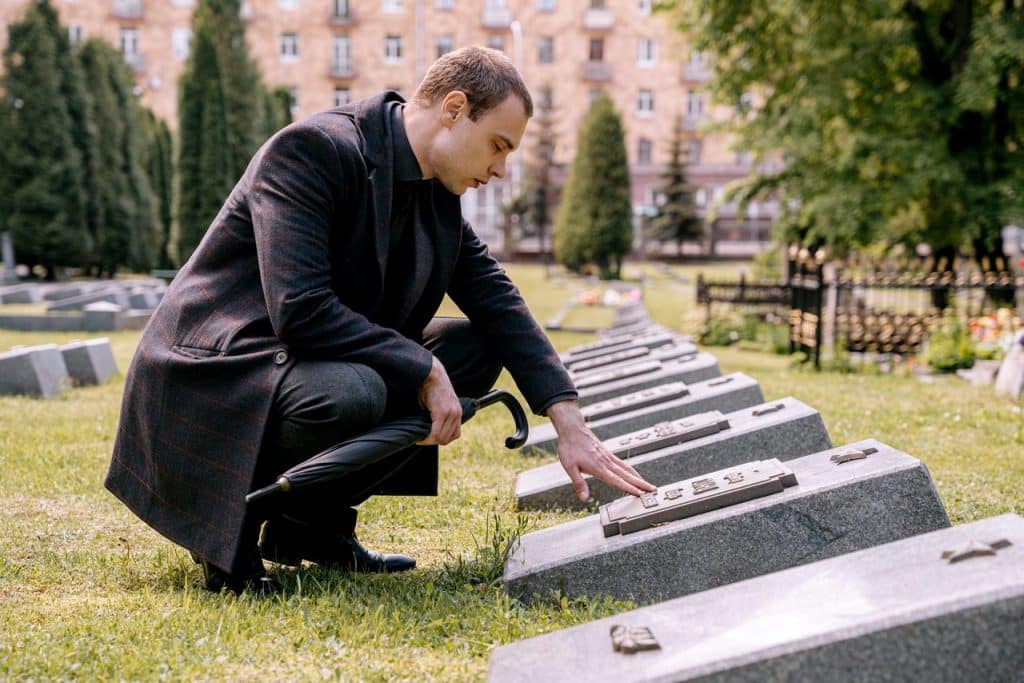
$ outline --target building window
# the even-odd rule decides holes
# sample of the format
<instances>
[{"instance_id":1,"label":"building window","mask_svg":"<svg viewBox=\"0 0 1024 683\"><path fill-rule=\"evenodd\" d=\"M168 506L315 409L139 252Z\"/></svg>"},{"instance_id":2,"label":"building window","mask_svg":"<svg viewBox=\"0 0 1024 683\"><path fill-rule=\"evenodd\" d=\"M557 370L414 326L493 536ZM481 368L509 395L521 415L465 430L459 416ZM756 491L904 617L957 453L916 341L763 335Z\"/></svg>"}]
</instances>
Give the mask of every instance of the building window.
<instances>
[{"instance_id":1,"label":"building window","mask_svg":"<svg viewBox=\"0 0 1024 683\"><path fill-rule=\"evenodd\" d=\"M639 89L637 96L637 102L636 106L638 115L651 115L654 111L654 94L652 90L648 89Z\"/></svg>"},{"instance_id":2,"label":"building window","mask_svg":"<svg viewBox=\"0 0 1024 683\"><path fill-rule=\"evenodd\" d=\"M504 51L505 47L505 43L504 36L495 34L491 34L493 35L488 36L487 42L487 46L490 48L501 51Z\"/></svg>"},{"instance_id":3,"label":"building window","mask_svg":"<svg viewBox=\"0 0 1024 683\"><path fill-rule=\"evenodd\" d=\"M652 66L656 60L656 45L654 40L649 38L639 38L637 42L637 64L640 66Z\"/></svg>"},{"instance_id":4,"label":"building window","mask_svg":"<svg viewBox=\"0 0 1024 683\"><path fill-rule=\"evenodd\" d=\"M382 11L389 13L399 13L403 11L403 0L382 0Z\"/></svg>"},{"instance_id":5,"label":"building window","mask_svg":"<svg viewBox=\"0 0 1024 683\"><path fill-rule=\"evenodd\" d=\"M689 62L690 67L696 70L702 69L705 65L704 55L702 51L698 50L693 50L690 55Z\"/></svg>"},{"instance_id":6,"label":"building window","mask_svg":"<svg viewBox=\"0 0 1024 683\"><path fill-rule=\"evenodd\" d=\"M351 57L351 43L350 36L346 35L336 35L332 37L332 71L339 73L346 73L350 72L352 68Z\"/></svg>"},{"instance_id":7,"label":"building window","mask_svg":"<svg viewBox=\"0 0 1024 683\"><path fill-rule=\"evenodd\" d=\"M350 92L349 88L341 87L336 87L334 90L333 99L335 107L340 107L346 105L350 102Z\"/></svg>"},{"instance_id":8,"label":"building window","mask_svg":"<svg viewBox=\"0 0 1024 683\"><path fill-rule=\"evenodd\" d=\"M439 58L445 54L452 51L454 46L454 38L450 35L437 36L435 43L436 49L436 58Z\"/></svg>"},{"instance_id":9,"label":"building window","mask_svg":"<svg viewBox=\"0 0 1024 683\"><path fill-rule=\"evenodd\" d=\"M538 38L538 62L542 64L548 64L553 63L554 59L553 37L549 36L542 36Z\"/></svg>"},{"instance_id":10,"label":"building window","mask_svg":"<svg viewBox=\"0 0 1024 683\"><path fill-rule=\"evenodd\" d=\"M707 204L707 192L705 188L698 188L695 194L695 201L698 207L703 207Z\"/></svg>"},{"instance_id":11,"label":"building window","mask_svg":"<svg viewBox=\"0 0 1024 683\"><path fill-rule=\"evenodd\" d=\"M332 0L332 16L337 19L349 19L351 12L350 4L349 0Z\"/></svg>"},{"instance_id":12,"label":"building window","mask_svg":"<svg viewBox=\"0 0 1024 683\"><path fill-rule=\"evenodd\" d=\"M538 11L549 12L553 12L556 8L556 0L538 0L537 5Z\"/></svg>"},{"instance_id":13,"label":"building window","mask_svg":"<svg viewBox=\"0 0 1024 683\"><path fill-rule=\"evenodd\" d=\"M385 37L384 50L384 58L385 62L393 63L401 61L402 56L402 37L398 35L388 35Z\"/></svg>"},{"instance_id":14,"label":"building window","mask_svg":"<svg viewBox=\"0 0 1024 683\"><path fill-rule=\"evenodd\" d=\"M639 138L637 145L637 164L650 164L652 160L652 151L653 145L651 140L647 138Z\"/></svg>"},{"instance_id":15,"label":"building window","mask_svg":"<svg viewBox=\"0 0 1024 683\"><path fill-rule=\"evenodd\" d=\"M553 90L551 86L543 86L538 92L537 104L539 109L544 110L550 110L554 108L553 94Z\"/></svg>"},{"instance_id":16,"label":"building window","mask_svg":"<svg viewBox=\"0 0 1024 683\"><path fill-rule=\"evenodd\" d=\"M71 44L76 44L81 43L83 34L82 27L79 25L75 25L73 26L69 25L67 30L68 32L68 39Z\"/></svg>"},{"instance_id":17,"label":"building window","mask_svg":"<svg viewBox=\"0 0 1024 683\"><path fill-rule=\"evenodd\" d=\"M589 5L590 9L594 9L601 10L605 9L605 0L589 0Z\"/></svg>"},{"instance_id":18,"label":"building window","mask_svg":"<svg viewBox=\"0 0 1024 683\"><path fill-rule=\"evenodd\" d=\"M292 117L294 118L297 116L299 107L298 106L299 91L297 86L292 86L288 88L290 104L289 110Z\"/></svg>"},{"instance_id":19,"label":"building window","mask_svg":"<svg viewBox=\"0 0 1024 683\"><path fill-rule=\"evenodd\" d=\"M435 8L439 10L446 11L450 11L454 10L454 0L435 0Z\"/></svg>"},{"instance_id":20,"label":"building window","mask_svg":"<svg viewBox=\"0 0 1024 683\"><path fill-rule=\"evenodd\" d=\"M745 150L736 150L735 161L736 165L743 166L749 166L751 159L750 153Z\"/></svg>"},{"instance_id":21,"label":"building window","mask_svg":"<svg viewBox=\"0 0 1024 683\"><path fill-rule=\"evenodd\" d=\"M703 112L703 98L699 92L692 90L687 90L687 117L693 119L699 118Z\"/></svg>"},{"instance_id":22,"label":"building window","mask_svg":"<svg viewBox=\"0 0 1024 683\"><path fill-rule=\"evenodd\" d=\"M642 14L647 15L651 14L653 2L652 0L638 0L638 11Z\"/></svg>"},{"instance_id":23,"label":"building window","mask_svg":"<svg viewBox=\"0 0 1024 683\"><path fill-rule=\"evenodd\" d=\"M139 52L138 37L138 31L134 28L121 28L119 31L119 44L121 53L127 61L130 61L138 56Z\"/></svg>"},{"instance_id":24,"label":"building window","mask_svg":"<svg viewBox=\"0 0 1024 683\"><path fill-rule=\"evenodd\" d=\"M277 0L278 6L281 10L288 11L295 11L298 7L298 0Z\"/></svg>"},{"instance_id":25,"label":"building window","mask_svg":"<svg viewBox=\"0 0 1024 683\"><path fill-rule=\"evenodd\" d=\"M744 92L739 98L737 102L737 111L742 114L747 114L751 109L753 102L753 98L750 92Z\"/></svg>"},{"instance_id":26,"label":"building window","mask_svg":"<svg viewBox=\"0 0 1024 683\"><path fill-rule=\"evenodd\" d=\"M686 161L687 165L698 165L701 163L702 147L701 141L698 139L689 139L686 144Z\"/></svg>"},{"instance_id":27,"label":"building window","mask_svg":"<svg viewBox=\"0 0 1024 683\"><path fill-rule=\"evenodd\" d=\"M298 35L294 33L282 33L280 36L280 56L282 60L289 61L293 61L297 60L299 54Z\"/></svg>"},{"instance_id":28,"label":"building window","mask_svg":"<svg viewBox=\"0 0 1024 683\"><path fill-rule=\"evenodd\" d=\"M192 31L190 27L175 27L172 31L172 56L178 60L186 60L189 54L192 36Z\"/></svg>"},{"instance_id":29,"label":"building window","mask_svg":"<svg viewBox=\"0 0 1024 683\"><path fill-rule=\"evenodd\" d=\"M604 46L604 42L603 38L591 38L589 42L589 61L596 62L603 61Z\"/></svg>"},{"instance_id":30,"label":"building window","mask_svg":"<svg viewBox=\"0 0 1024 683\"><path fill-rule=\"evenodd\" d=\"M604 95L604 90L597 88L588 90L588 106L592 105L598 99Z\"/></svg>"}]
</instances>

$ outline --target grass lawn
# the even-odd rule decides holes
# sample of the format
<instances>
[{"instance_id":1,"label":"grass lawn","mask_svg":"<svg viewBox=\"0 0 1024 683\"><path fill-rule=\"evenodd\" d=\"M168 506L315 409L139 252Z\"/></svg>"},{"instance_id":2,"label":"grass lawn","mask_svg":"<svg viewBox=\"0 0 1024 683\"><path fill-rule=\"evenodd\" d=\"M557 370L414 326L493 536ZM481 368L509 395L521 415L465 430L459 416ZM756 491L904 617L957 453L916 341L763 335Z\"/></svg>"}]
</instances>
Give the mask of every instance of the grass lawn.
<instances>
[{"instance_id":1,"label":"grass lawn","mask_svg":"<svg viewBox=\"0 0 1024 683\"><path fill-rule=\"evenodd\" d=\"M567 600L552 596L527 608L507 599L500 590L501 550L520 531L549 526L579 516L562 512L517 514L512 507L515 473L550 460L505 451L501 444L512 424L497 408L486 410L465 427L463 439L442 451L442 494L437 498L375 498L361 508L360 539L371 549L408 552L418 558L418 570L397 576L356 576L311 568L300 572L273 569L288 591L272 600L209 594L201 586L201 573L185 554L137 520L101 488L114 435L122 386L119 379L105 386L73 390L52 401L0 396L0 679L69 679L478 680L485 676L489 652L497 645L624 611L632 605L609 600ZM991 389L944 377L929 384L905 377L823 374L791 369L787 358L730 349L712 349L725 372L744 371L759 380L768 399L792 395L820 410L836 445L873 436L926 462L954 524L1007 512L1024 513L1024 448L1020 407L992 396ZM693 285L698 268L673 267L674 278L641 263L626 273L646 273L645 297L653 318L666 325L691 331L695 322ZM559 276L548 278L540 266L509 267L539 321L548 320L569 297L589 285ZM84 335L0 332L0 352L15 345L65 341ZM126 369L139 335L133 332L110 335L119 366ZM557 333L551 337L560 349L594 338L588 335ZM723 274L736 266L715 266Z\"/></svg>"}]
</instances>

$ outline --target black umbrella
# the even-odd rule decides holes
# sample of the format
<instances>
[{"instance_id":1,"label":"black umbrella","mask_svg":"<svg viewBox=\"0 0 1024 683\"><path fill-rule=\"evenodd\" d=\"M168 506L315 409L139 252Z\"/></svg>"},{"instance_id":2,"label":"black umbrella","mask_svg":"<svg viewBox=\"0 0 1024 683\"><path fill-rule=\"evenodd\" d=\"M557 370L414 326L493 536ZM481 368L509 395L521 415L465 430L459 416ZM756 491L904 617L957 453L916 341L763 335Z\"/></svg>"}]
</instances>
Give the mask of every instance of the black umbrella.
<instances>
[{"instance_id":1,"label":"black umbrella","mask_svg":"<svg viewBox=\"0 0 1024 683\"><path fill-rule=\"evenodd\" d=\"M251 504L316 483L328 482L360 469L410 446L426 437L430 433L432 422L427 412L384 423L357 437L334 446L287 470L272 484L252 492L246 496L246 503ZM528 435L528 425L526 415L516 399L504 390L493 390L479 399L459 398L463 411L461 421L465 423L474 416L479 409L495 403L503 403L513 415L517 432L505 440L506 448L518 448L524 444Z\"/></svg>"}]
</instances>

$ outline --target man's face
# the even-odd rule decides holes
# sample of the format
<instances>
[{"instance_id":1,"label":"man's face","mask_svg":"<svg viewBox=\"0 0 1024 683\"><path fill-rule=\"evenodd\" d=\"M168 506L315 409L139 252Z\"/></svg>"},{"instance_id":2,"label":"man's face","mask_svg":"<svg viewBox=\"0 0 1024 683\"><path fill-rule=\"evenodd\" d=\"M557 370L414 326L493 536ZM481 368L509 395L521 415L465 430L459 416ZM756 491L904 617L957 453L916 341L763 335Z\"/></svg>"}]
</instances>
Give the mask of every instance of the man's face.
<instances>
[{"instance_id":1,"label":"man's face","mask_svg":"<svg viewBox=\"0 0 1024 683\"><path fill-rule=\"evenodd\" d=\"M482 186L493 177L503 178L506 174L506 160L509 153L519 146L528 120L522 102L514 95L510 95L501 103L480 116L475 122L468 115L468 104L459 106L458 102L442 111L446 132L438 140L430 162L435 176L452 194L461 195L469 188Z\"/></svg>"}]
</instances>

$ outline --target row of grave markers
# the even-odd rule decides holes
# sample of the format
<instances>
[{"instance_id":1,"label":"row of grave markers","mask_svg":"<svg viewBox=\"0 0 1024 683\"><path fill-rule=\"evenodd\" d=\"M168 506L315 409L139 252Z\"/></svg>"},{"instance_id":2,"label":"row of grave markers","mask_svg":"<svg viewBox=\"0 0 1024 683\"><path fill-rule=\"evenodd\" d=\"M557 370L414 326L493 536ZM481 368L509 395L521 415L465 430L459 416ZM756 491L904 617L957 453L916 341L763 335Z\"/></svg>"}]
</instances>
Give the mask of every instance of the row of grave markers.
<instances>
[{"instance_id":1,"label":"row of grave markers","mask_svg":"<svg viewBox=\"0 0 1024 683\"><path fill-rule=\"evenodd\" d=\"M506 563L503 587L525 603L539 596L610 596L647 605L623 614L500 647L491 656L489 679L495 683L516 681L851 680L1024 680L1024 519L1012 513L953 528L924 463L873 438L834 448L819 412L791 396L766 402L756 381L740 372L723 376L714 357L698 351L690 339L651 323L641 302L617 308L614 325L597 341L570 349L562 358L578 386L585 419L614 454L627 460L658 490L642 497L624 496L594 479L588 481L598 514L521 536ZM522 472L515 485L519 509L584 509L560 465L553 463ZM553 453L558 442L550 427L538 427L523 448L525 453Z\"/></svg>"},{"instance_id":2,"label":"row of grave markers","mask_svg":"<svg viewBox=\"0 0 1024 683\"><path fill-rule=\"evenodd\" d=\"M26 395L47 398L56 397L64 390L74 386L102 384L118 372L109 339L100 338L73 342L62 345L50 344L16 347L0 355L0 395Z\"/></svg>"}]
</instances>

